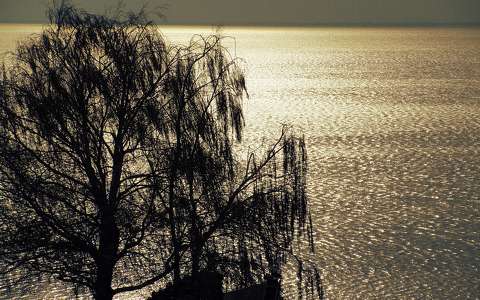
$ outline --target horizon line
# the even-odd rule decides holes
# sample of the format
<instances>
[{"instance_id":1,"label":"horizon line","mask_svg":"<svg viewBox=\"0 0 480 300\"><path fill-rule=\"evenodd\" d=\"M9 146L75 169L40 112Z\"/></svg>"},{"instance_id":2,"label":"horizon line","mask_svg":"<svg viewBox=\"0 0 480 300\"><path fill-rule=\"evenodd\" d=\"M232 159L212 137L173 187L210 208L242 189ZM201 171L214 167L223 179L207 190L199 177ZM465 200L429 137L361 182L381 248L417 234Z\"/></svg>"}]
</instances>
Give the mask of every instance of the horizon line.
<instances>
[{"instance_id":1,"label":"horizon line","mask_svg":"<svg viewBox=\"0 0 480 300\"><path fill-rule=\"evenodd\" d=\"M185 26L220 27L298 27L480 27L480 21L450 22L374 22L376 21L368 22L357 22L353 21L347 22L300 22L270 23L256 22L252 23L242 22L170 22L158 22L152 21L152 24L162 26ZM13 25L15 24L46 25L51 24L48 22L37 22L15 21L16 22L8 21L0 21L0 24L9 24Z\"/></svg>"}]
</instances>

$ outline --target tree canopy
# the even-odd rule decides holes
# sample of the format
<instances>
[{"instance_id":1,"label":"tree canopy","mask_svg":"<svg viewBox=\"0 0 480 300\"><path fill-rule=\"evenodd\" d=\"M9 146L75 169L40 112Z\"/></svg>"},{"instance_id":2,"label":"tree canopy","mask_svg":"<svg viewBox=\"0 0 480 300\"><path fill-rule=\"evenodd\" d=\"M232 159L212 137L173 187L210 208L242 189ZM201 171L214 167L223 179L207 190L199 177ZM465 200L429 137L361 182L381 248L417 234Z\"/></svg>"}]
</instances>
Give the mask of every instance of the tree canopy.
<instances>
[{"instance_id":1,"label":"tree canopy","mask_svg":"<svg viewBox=\"0 0 480 300\"><path fill-rule=\"evenodd\" d=\"M280 272L289 257L297 260L302 271L308 271L304 281L316 286L320 295L319 276L317 268L307 268L293 246L297 237L305 237L313 252L313 241L306 189L307 159L304 139L283 128L280 137L262 154L248 153L243 160L233 149L241 141L244 123L242 104L248 95L242 62L222 47L222 36L194 36L188 45L172 45L162 36L158 28L138 13L123 19L88 14L64 3L51 11L51 24L40 33L19 45L8 68L4 66L0 80L0 236L1 241L0 260L1 277L20 270L23 280L33 276L47 276L88 289L96 299L110 299L117 294L140 289L156 283L176 282L205 270L217 272L223 276L225 286L229 288L245 287L260 281L266 275Z\"/></svg>"}]
</instances>

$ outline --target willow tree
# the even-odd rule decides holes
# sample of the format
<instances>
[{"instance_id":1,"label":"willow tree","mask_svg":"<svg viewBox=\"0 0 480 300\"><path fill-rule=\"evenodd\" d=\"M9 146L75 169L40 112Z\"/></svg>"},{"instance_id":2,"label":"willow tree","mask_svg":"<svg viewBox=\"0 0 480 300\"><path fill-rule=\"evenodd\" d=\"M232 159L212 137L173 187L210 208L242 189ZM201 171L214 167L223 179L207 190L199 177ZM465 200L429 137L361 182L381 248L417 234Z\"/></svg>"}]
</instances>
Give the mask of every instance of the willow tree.
<instances>
[{"instance_id":1,"label":"willow tree","mask_svg":"<svg viewBox=\"0 0 480 300\"><path fill-rule=\"evenodd\" d=\"M290 257L298 263L300 274L306 272L305 280L318 294L322 294L319 271L307 263L294 251L294 238L304 236L310 248L305 250L314 252L312 228L306 191L307 156L304 138L293 135L290 128L283 127L280 137L271 145L264 147L264 154L250 153L238 153L233 150L235 144L241 142L244 123L242 111L242 99L246 93L244 76L237 61L221 44L221 38L217 36L204 37L196 35L187 47L180 49L175 74L169 82L172 101L154 114L164 121L153 121L159 130L167 130L170 151L154 158L160 163L169 162L168 192L164 201L171 201L171 235L172 247L179 249L178 253L185 249L185 255L174 258L174 282L185 276L195 277L201 271L219 272L224 278L225 285L232 289L249 286L274 273L281 273L286 260ZM175 116L165 123L164 115Z\"/></svg>"},{"instance_id":2,"label":"willow tree","mask_svg":"<svg viewBox=\"0 0 480 300\"><path fill-rule=\"evenodd\" d=\"M288 255L297 258L293 245L296 236L305 235L313 247L306 194L306 155L304 141L284 131L278 140L262 155L249 154L245 160L240 160L233 149L240 140L243 128L242 102L246 95L244 74L238 59L231 57L218 36L194 38L188 46L176 46L167 43L156 27L139 15L133 15L123 20L89 14L64 4L51 11L51 24L40 33L19 45L8 67L4 67L0 83L0 237L0 268L4 277L16 271L21 280L39 276L55 278L89 290L96 299L110 299L116 294L137 290L155 283L178 282L185 276L194 276L204 269L221 273L230 287L249 286L268 273L281 271Z\"/></svg>"}]
</instances>

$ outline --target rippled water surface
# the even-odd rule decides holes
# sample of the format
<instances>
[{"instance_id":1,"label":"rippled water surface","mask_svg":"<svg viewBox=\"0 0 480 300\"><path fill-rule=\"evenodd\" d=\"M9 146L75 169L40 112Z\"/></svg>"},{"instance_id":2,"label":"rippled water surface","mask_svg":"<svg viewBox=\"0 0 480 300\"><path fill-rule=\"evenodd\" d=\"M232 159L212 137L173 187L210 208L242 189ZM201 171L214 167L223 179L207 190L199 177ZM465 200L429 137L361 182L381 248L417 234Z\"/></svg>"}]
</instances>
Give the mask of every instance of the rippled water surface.
<instances>
[{"instance_id":1,"label":"rippled water surface","mask_svg":"<svg viewBox=\"0 0 480 300\"><path fill-rule=\"evenodd\" d=\"M328 299L480 299L480 29L446 28L426 29L406 28L288 28L269 29L225 28L224 34L236 37L225 41L235 54L245 59L250 97L245 104L247 126L245 143L255 145L264 138L273 138L279 134L281 124L290 124L306 135L310 162L309 189L316 228L317 253L315 258L322 268ZM0 52L13 49L15 41L40 28L34 26L0 26ZM166 28L165 33L170 40L185 40L193 33L210 30L186 27L182 28Z\"/></svg>"}]
</instances>

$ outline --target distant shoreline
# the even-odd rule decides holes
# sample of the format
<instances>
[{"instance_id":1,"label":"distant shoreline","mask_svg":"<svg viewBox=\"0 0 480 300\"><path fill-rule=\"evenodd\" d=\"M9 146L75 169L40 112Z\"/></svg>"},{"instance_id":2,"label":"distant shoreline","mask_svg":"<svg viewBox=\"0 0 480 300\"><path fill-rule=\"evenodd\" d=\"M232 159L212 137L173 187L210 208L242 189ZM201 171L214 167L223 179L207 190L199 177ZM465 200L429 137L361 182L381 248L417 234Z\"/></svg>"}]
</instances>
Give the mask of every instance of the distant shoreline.
<instances>
[{"instance_id":1,"label":"distant shoreline","mask_svg":"<svg viewBox=\"0 0 480 300\"><path fill-rule=\"evenodd\" d=\"M259 23L251 24L253 23L214 23L202 22L192 23L170 22L154 22L155 25L162 26L196 27L247 27L270 28L314 28L318 27L333 28L352 28L356 27L361 28L480 28L480 22L452 23L394 23L390 22L384 23L379 22L377 23L358 23L354 22L346 23L307 23L303 24L299 23L279 23L275 24ZM0 25L10 25L15 26L30 25L36 25L40 26L50 24L47 22L42 23L36 22L29 23L27 22L0 22Z\"/></svg>"},{"instance_id":2,"label":"distant shoreline","mask_svg":"<svg viewBox=\"0 0 480 300\"><path fill-rule=\"evenodd\" d=\"M243 23L239 22L225 23L211 23L205 22L191 23L169 22L160 22L156 25L190 26L214 26L237 27L273 27L271 28L279 27L480 27L480 22L451 23L406 23L384 22L386 23L378 22L346 22L348 23L337 22L301 23L278 23L274 24L264 23Z\"/></svg>"}]
</instances>

